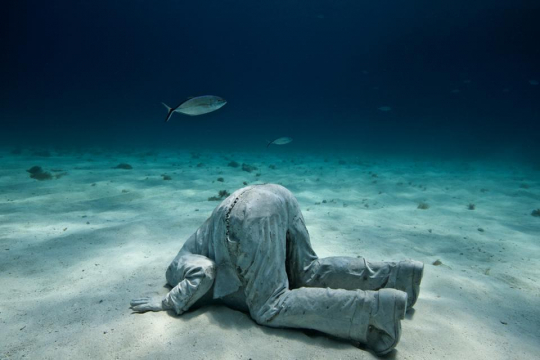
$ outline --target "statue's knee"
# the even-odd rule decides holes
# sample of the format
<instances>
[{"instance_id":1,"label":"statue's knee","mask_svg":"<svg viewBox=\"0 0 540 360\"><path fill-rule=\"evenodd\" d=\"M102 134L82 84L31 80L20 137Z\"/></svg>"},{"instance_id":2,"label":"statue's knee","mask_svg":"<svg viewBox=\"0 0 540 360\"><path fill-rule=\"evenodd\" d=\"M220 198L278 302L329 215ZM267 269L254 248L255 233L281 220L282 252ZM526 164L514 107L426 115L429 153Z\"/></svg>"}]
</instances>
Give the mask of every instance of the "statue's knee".
<instances>
[{"instance_id":1,"label":"statue's knee","mask_svg":"<svg viewBox=\"0 0 540 360\"><path fill-rule=\"evenodd\" d=\"M258 324L264 326L268 325L269 321L266 317L255 312L251 311L250 314L252 319Z\"/></svg>"},{"instance_id":2,"label":"statue's knee","mask_svg":"<svg viewBox=\"0 0 540 360\"><path fill-rule=\"evenodd\" d=\"M250 316L257 324L265 326L269 326L273 327L276 326L275 319L277 315L284 311L287 312L287 307L283 302L276 298L273 298L268 300L265 304L259 307L255 307L251 306L249 310L250 310Z\"/></svg>"}]
</instances>

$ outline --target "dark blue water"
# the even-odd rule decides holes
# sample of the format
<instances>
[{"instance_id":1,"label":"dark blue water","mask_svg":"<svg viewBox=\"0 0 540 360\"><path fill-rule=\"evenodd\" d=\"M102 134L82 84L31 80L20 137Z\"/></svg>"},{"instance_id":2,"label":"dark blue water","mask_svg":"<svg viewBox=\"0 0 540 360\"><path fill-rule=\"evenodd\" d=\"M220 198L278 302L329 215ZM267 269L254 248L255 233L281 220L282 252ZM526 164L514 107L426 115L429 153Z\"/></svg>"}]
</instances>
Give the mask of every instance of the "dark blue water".
<instances>
[{"instance_id":1,"label":"dark blue water","mask_svg":"<svg viewBox=\"0 0 540 360\"><path fill-rule=\"evenodd\" d=\"M290 148L312 151L364 151L470 157L477 156L509 156L534 161L540 154L540 85L531 85L530 80L540 81L540 3L536 1L312 1L148 1L12 0L2 3L2 34L0 122L0 141L7 146L104 146L159 147L196 146L204 148L257 149L265 146L265 139L288 135L295 139ZM206 94L220 95L229 103L216 113L195 117L175 115L170 123L163 123L166 112L160 102L176 105L187 97ZM390 106L392 111L379 111L380 106Z\"/></svg>"}]
</instances>

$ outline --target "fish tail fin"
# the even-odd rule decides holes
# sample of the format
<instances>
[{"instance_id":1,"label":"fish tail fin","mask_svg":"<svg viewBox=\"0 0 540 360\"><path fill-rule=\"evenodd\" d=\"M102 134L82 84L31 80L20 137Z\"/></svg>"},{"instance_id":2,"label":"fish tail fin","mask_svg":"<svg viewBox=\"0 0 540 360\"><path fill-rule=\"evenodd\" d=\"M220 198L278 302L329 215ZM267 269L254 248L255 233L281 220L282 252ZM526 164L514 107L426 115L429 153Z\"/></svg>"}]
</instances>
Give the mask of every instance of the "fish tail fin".
<instances>
[{"instance_id":1,"label":"fish tail fin","mask_svg":"<svg viewBox=\"0 0 540 360\"><path fill-rule=\"evenodd\" d=\"M164 103L162 103L165 107L167 109L168 113L166 117L165 122L168 122L170 119L174 111L174 110Z\"/></svg>"},{"instance_id":2,"label":"fish tail fin","mask_svg":"<svg viewBox=\"0 0 540 360\"><path fill-rule=\"evenodd\" d=\"M271 145L273 141L270 141L266 140L267 144L266 148L267 148Z\"/></svg>"}]
</instances>

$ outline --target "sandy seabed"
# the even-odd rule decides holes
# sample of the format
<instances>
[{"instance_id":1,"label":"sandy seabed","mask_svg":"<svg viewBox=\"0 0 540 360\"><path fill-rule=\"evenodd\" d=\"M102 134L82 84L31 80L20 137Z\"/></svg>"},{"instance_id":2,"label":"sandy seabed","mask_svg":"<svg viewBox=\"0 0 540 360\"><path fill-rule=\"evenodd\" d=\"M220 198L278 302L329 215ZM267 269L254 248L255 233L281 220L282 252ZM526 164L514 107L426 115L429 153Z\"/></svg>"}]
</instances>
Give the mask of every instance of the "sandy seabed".
<instances>
[{"instance_id":1,"label":"sandy seabed","mask_svg":"<svg viewBox=\"0 0 540 360\"><path fill-rule=\"evenodd\" d=\"M0 151L0 359L8 359L342 359L371 359L375 356L348 343L326 337L323 333L260 327L245 314L218 305L201 308L178 317L168 312L134 314L129 308L130 299L144 295L166 295L164 271L185 240L200 226L219 202L207 200L222 190L234 191L248 183L279 183L292 190L301 205L314 248L320 257L339 255L362 256L371 261L417 259L426 264L420 299L402 323L402 340L389 358L404 359L534 359L540 355L540 217L531 216L533 210L540 208L540 169L514 163L442 161L361 155L315 155L271 150L255 153L172 150L124 152L95 149L87 151ZM38 165L53 179L37 181L26 170ZM259 168L250 172L241 170L243 163ZM132 169L114 169L120 163L130 164ZM420 202L428 205L428 209L418 209ZM238 167L228 165L236 160Z\"/></svg>"}]
</instances>

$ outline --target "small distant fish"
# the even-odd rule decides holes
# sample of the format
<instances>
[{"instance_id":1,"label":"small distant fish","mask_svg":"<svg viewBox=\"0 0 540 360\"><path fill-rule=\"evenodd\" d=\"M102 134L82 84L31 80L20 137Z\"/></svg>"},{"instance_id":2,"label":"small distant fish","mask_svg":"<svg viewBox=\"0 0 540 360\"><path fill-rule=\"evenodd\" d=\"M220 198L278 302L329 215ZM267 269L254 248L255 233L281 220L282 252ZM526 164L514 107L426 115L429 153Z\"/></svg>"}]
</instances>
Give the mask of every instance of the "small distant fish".
<instances>
[{"instance_id":1,"label":"small distant fish","mask_svg":"<svg viewBox=\"0 0 540 360\"><path fill-rule=\"evenodd\" d=\"M281 137L271 141L266 141L268 142L267 147L268 147L273 144L276 145L284 145L289 143L292 142L292 138L286 137Z\"/></svg>"},{"instance_id":2,"label":"small distant fish","mask_svg":"<svg viewBox=\"0 0 540 360\"><path fill-rule=\"evenodd\" d=\"M470 80L463 80L463 83L468 84L472 83L472 81Z\"/></svg>"},{"instance_id":3,"label":"small distant fish","mask_svg":"<svg viewBox=\"0 0 540 360\"><path fill-rule=\"evenodd\" d=\"M451 90L451 93L460 93L460 90L458 89L455 89Z\"/></svg>"},{"instance_id":4,"label":"small distant fish","mask_svg":"<svg viewBox=\"0 0 540 360\"><path fill-rule=\"evenodd\" d=\"M529 80L530 85L536 86L540 84L539 81L535 80Z\"/></svg>"},{"instance_id":5,"label":"small distant fish","mask_svg":"<svg viewBox=\"0 0 540 360\"><path fill-rule=\"evenodd\" d=\"M227 102L223 99L217 96L209 95L200 96L189 98L174 108L172 108L167 105L163 103L163 105L167 108L168 112L165 122L169 121L173 113L176 112L192 116L202 115L208 113L215 111L224 106Z\"/></svg>"},{"instance_id":6,"label":"small distant fish","mask_svg":"<svg viewBox=\"0 0 540 360\"><path fill-rule=\"evenodd\" d=\"M381 111L386 112L390 111L393 109L389 106L383 106L376 108Z\"/></svg>"}]
</instances>

